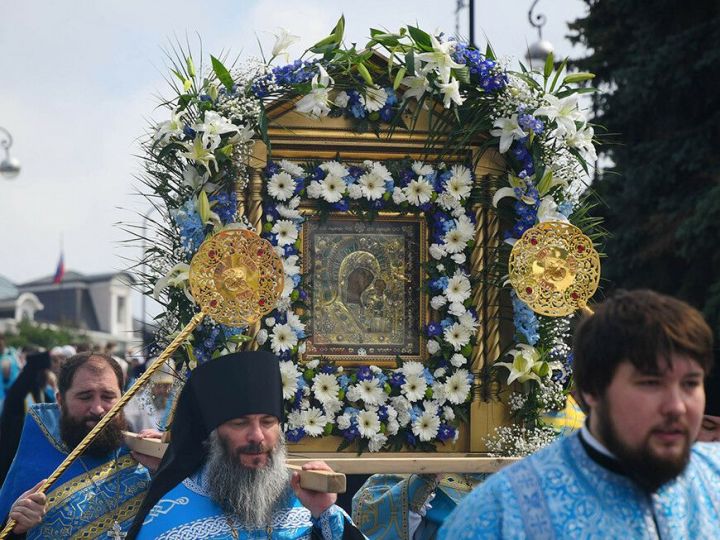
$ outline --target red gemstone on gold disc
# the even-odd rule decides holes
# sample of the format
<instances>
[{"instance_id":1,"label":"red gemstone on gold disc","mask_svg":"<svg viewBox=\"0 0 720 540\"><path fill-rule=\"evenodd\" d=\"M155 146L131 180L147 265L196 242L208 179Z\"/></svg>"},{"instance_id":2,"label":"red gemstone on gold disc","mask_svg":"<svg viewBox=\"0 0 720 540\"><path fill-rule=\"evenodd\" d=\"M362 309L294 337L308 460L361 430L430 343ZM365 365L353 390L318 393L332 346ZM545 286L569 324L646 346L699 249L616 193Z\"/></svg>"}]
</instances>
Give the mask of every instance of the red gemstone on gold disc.
<instances>
[{"instance_id":1,"label":"red gemstone on gold disc","mask_svg":"<svg viewBox=\"0 0 720 540\"><path fill-rule=\"evenodd\" d=\"M260 249L257 252L257 256L262 256L264 254L264 250Z\"/></svg>"},{"instance_id":2,"label":"red gemstone on gold disc","mask_svg":"<svg viewBox=\"0 0 720 540\"><path fill-rule=\"evenodd\" d=\"M216 307L218 303L216 299L214 299L210 301L210 306L214 308Z\"/></svg>"},{"instance_id":3,"label":"red gemstone on gold disc","mask_svg":"<svg viewBox=\"0 0 720 540\"><path fill-rule=\"evenodd\" d=\"M526 289L526 293L528 294L532 294L533 290L531 287L527 287Z\"/></svg>"},{"instance_id":4,"label":"red gemstone on gold disc","mask_svg":"<svg viewBox=\"0 0 720 540\"><path fill-rule=\"evenodd\" d=\"M258 303L260 306L264 306L265 302L265 300L264 299L260 299L258 302Z\"/></svg>"},{"instance_id":5,"label":"red gemstone on gold disc","mask_svg":"<svg viewBox=\"0 0 720 540\"><path fill-rule=\"evenodd\" d=\"M578 245L577 247L577 251L581 253L585 251L585 246L581 245Z\"/></svg>"},{"instance_id":6,"label":"red gemstone on gold disc","mask_svg":"<svg viewBox=\"0 0 720 540\"><path fill-rule=\"evenodd\" d=\"M577 300L579 298L579 294L577 292L573 292L571 295L571 297L575 300Z\"/></svg>"},{"instance_id":7,"label":"red gemstone on gold disc","mask_svg":"<svg viewBox=\"0 0 720 540\"><path fill-rule=\"evenodd\" d=\"M536 245L538 244L538 240L536 238L532 238L531 237L530 242L532 245Z\"/></svg>"}]
</instances>

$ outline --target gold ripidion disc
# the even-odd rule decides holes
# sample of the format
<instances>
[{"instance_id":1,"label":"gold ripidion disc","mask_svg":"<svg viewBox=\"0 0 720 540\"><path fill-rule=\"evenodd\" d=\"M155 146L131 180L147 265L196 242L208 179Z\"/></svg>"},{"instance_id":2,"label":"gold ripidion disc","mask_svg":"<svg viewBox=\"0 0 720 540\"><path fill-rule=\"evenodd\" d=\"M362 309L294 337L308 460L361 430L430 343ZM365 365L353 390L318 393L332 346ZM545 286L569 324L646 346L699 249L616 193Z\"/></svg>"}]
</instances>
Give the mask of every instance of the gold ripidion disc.
<instances>
[{"instance_id":1,"label":"gold ripidion disc","mask_svg":"<svg viewBox=\"0 0 720 540\"><path fill-rule=\"evenodd\" d=\"M254 323L273 309L283 290L284 276L282 261L269 242L253 232L243 229L235 229L221 232L203 242L191 263L189 280L192 294L204 313L218 322L231 326L242 326Z\"/></svg>"},{"instance_id":2,"label":"gold ripidion disc","mask_svg":"<svg viewBox=\"0 0 720 540\"><path fill-rule=\"evenodd\" d=\"M600 275L600 267L599 256L590 238L584 235L580 229L568 223L562 222L544 222L526 231L513 247L509 262L509 279L519 298L525 302L536 312L543 315L558 317L568 315L584 307L597 289Z\"/></svg>"}]
</instances>

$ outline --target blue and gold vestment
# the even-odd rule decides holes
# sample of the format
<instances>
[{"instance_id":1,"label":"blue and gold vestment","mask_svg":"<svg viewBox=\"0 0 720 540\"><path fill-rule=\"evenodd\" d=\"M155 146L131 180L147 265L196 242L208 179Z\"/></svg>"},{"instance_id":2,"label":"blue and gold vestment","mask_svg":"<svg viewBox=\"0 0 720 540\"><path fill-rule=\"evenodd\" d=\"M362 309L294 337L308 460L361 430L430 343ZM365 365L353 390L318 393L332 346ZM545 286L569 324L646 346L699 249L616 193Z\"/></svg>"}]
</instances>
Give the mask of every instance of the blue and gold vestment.
<instances>
[{"instance_id":1,"label":"blue and gold vestment","mask_svg":"<svg viewBox=\"0 0 720 540\"><path fill-rule=\"evenodd\" d=\"M103 458L84 456L74 461L46 493L48 500L47 513L41 524L27 531L27 539L89 539L101 537L105 538L117 519L123 530L127 530L143 498L150 479L147 469L132 458L127 449L123 448ZM26 416L17 453L0 492L0 516L6 519L12 505L19 496L42 480L48 478L69 453L61 438L59 425L60 413L57 403L32 405Z\"/></svg>"},{"instance_id":2,"label":"blue and gold vestment","mask_svg":"<svg viewBox=\"0 0 720 540\"><path fill-rule=\"evenodd\" d=\"M203 468L164 495L146 516L137 538L139 540L240 540L259 539L290 540L311 538L314 528L320 533L323 540L341 540L347 523L350 519L342 509L334 505L330 507L317 519L313 518L309 510L303 506L289 487L278 507L273 514L267 528L258 529L245 527L237 517L228 515L210 498Z\"/></svg>"},{"instance_id":3,"label":"blue and gold vestment","mask_svg":"<svg viewBox=\"0 0 720 540\"><path fill-rule=\"evenodd\" d=\"M525 459L495 474L466 498L449 518L439 532L439 539L453 540L474 539L595 539L624 538L636 540L655 539L705 539L718 538L720 533L720 446L716 443L696 443L692 448L690 462L682 474L651 494L643 490L629 477L612 470L594 457L579 433L560 440Z\"/></svg>"}]
</instances>

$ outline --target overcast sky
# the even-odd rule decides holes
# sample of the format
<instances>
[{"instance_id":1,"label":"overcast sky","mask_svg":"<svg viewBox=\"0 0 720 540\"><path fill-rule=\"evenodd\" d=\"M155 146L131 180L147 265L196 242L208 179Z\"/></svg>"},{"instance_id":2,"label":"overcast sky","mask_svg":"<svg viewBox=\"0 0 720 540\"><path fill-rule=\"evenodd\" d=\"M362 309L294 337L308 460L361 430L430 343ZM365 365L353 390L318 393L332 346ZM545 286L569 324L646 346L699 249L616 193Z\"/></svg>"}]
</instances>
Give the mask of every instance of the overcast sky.
<instances>
[{"instance_id":1,"label":"overcast sky","mask_svg":"<svg viewBox=\"0 0 720 540\"><path fill-rule=\"evenodd\" d=\"M117 222L139 223L138 213L148 209L136 195L134 175L140 171L137 140L151 120L165 120L165 111L156 111L158 93L167 95L164 47L177 37L189 36L193 45L200 35L206 54L218 55L223 51L250 56L258 53L258 39L269 52L274 40L272 32L281 26L304 39L290 50L298 55L309 45L326 36L342 12L346 18L346 42L366 43L369 26L397 30L401 25L417 23L423 30L456 33L455 0L378 1L262 0L102 0L4 0L0 6L0 124L13 134L12 155L21 161L22 173L12 182L0 177L0 274L19 284L54 273L63 236L66 269L88 274L126 269L123 257L139 258L140 249L119 246L126 235L116 226ZM476 40L482 48L488 38L498 55L518 59L538 36L526 18L531 0L476 0ZM554 44L557 56L578 56L582 53L565 39L568 22L584 15L586 7L581 0L540 0L535 11L548 17L542 36ZM468 16L466 8L461 13L460 35L468 36Z\"/></svg>"}]
</instances>

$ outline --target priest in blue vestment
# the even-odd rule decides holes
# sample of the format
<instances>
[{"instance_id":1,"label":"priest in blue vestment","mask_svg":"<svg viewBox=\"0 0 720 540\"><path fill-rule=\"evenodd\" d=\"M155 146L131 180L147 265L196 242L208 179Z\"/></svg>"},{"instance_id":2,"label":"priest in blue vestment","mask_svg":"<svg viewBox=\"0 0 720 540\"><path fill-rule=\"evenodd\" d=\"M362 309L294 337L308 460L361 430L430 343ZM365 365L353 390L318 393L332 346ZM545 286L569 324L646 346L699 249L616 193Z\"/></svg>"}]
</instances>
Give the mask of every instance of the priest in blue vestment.
<instances>
[{"instance_id":1,"label":"priest in blue vestment","mask_svg":"<svg viewBox=\"0 0 720 540\"><path fill-rule=\"evenodd\" d=\"M404 475L378 474L370 477L353 498L353 519L364 534L372 540L433 540L445 520L471 491L491 475L484 473L469 474L418 474ZM573 397L569 395L565 409L543 415L543 422L557 431L559 436L569 435L580 429L585 416Z\"/></svg>"},{"instance_id":2,"label":"priest in blue vestment","mask_svg":"<svg viewBox=\"0 0 720 540\"><path fill-rule=\"evenodd\" d=\"M246 352L230 354L204 363L193 370L180 395L172 425L170 443L128 535L129 539L271 539L364 539L344 511L335 505L336 495L311 491L301 487L298 472L290 476L286 466L286 448L281 428L282 412L282 389L279 361L274 355L264 352ZM303 467L308 469L331 470L323 462L314 462Z\"/></svg>"},{"instance_id":3,"label":"priest in blue vestment","mask_svg":"<svg viewBox=\"0 0 720 540\"><path fill-rule=\"evenodd\" d=\"M35 493L43 481L48 478L73 449L120 398L123 378L120 366L110 357L101 354L83 353L70 358L61 368L58 380L58 403L33 404L26 416L17 452L0 491L0 517L5 523L9 517L17 522L10 537L32 539L107 538L107 532L127 530L145 494L150 478L148 469L139 463L122 445L122 431L127 427L122 413L112 420L79 458L74 461L45 494Z\"/></svg>"},{"instance_id":4,"label":"priest in blue vestment","mask_svg":"<svg viewBox=\"0 0 720 540\"><path fill-rule=\"evenodd\" d=\"M440 539L599 539L616 538L639 539L689 539L720 538L720 444L694 442L699 432L705 404L703 380L713 365L712 332L697 310L680 301L649 291L620 292L597 308L595 314L582 321L574 336L574 374L578 393L590 414L582 430L493 475L460 504L440 530Z\"/></svg>"}]
</instances>

